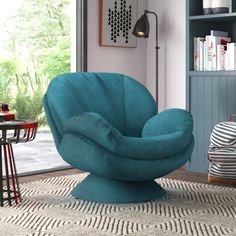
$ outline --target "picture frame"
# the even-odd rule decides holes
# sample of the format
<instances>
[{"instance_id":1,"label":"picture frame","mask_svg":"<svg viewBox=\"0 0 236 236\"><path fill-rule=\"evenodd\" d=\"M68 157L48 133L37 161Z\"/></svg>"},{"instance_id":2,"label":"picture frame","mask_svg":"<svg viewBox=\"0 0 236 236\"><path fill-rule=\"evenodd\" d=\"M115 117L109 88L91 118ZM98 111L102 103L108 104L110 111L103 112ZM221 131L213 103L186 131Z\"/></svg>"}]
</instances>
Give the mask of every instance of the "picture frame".
<instances>
[{"instance_id":1,"label":"picture frame","mask_svg":"<svg viewBox=\"0 0 236 236\"><path fill-rule=\"evenodd\" d=\"M99 46L105 46L134 48L137 47L137 39L132 33L135 24L137 20L138 12L138 0L100 0L99 5Z\"/></svg>"}]
</instances>

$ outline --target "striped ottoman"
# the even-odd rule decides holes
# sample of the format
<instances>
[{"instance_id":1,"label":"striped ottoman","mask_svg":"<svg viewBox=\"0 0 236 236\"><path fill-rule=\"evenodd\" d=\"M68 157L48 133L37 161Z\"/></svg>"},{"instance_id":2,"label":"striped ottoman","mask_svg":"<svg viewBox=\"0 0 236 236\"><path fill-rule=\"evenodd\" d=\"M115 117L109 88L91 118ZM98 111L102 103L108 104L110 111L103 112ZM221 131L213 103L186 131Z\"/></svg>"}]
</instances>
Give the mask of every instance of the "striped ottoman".
<instances>
[{"instance_id":1,"label":"striped ottoman","mask_svg":"<svg viewBox=\"0 0 236 236\"><path fill-rule=\"evenodd\" d=\"M214 128L210 138L210 143L208 153L208 158L210 162L209 170L208 175L208 181L211 182L227 183L232 184L236 184L236 122L227 121L229 122L224 122L217 124Z\"/></svg>"}]
</instances>

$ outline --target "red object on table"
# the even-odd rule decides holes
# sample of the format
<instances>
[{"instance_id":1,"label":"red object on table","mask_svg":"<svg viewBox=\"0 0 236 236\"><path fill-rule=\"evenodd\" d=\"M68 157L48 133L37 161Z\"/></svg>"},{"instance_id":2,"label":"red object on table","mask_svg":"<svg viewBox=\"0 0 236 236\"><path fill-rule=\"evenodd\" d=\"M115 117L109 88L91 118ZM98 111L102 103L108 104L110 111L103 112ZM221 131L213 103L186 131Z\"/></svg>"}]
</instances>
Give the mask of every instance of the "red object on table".
<instances>
[{"instance_id":1,"label":"red object on table","mask_svg":"<svg viewBox=\"0 0 236 236\"><path fill-rule=\"evenodd\" d=\"M15 114L14 113L6 112L0 112L0 121L6 121L15 120Z\"/></svg>"}]
</instances>

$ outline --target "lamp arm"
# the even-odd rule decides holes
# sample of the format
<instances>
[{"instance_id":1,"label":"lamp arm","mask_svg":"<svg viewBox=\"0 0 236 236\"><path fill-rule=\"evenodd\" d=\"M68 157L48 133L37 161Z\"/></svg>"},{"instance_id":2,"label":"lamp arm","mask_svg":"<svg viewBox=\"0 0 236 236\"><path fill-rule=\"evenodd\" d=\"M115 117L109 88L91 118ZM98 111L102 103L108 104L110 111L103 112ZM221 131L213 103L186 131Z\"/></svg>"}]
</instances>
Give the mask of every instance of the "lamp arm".
<instances>
[{"instance_id":1,"label":"lamp arm","mask_svg":"<svg viewBox=\"0 0 236 236\"><path fill-rule=\"evenodd\" d=\"M156 20L156 49L158 50L159 49L158 42L158 17L156 13L152 11L146 10L145 9L144 14L153 14L155 16Z\"/></svg>"}]
</instances>

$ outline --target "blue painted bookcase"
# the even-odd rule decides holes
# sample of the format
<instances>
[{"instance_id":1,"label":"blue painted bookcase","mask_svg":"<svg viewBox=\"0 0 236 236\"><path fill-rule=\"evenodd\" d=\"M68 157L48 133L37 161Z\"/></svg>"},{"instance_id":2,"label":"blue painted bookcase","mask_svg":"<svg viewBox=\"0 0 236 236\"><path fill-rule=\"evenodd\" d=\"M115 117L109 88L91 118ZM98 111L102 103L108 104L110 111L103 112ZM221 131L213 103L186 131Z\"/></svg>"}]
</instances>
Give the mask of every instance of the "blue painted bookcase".
<instances>
[{"instance_id":1,"label":"blue painted bookcase","mask_svg":"<svg viewBox=\"0 0 236 236\"><path fill-rule=\"evenodd\" d=\"M221 14L203 15L202 4L202 0L186 0L186 86L187 108L193 116L194 122L194 127L195 147L190 162L187 164L189 171L203 173L207 173L209 164L207 156L210 135L215 124L226 120L229 115L236 112L236 71L194 71L194 37L204 37L210 34L210 30L216 30L227 31L233 42L236 42L236 0L229 0L230 6L229 13Z\"/></svg>"}]
</instances>

